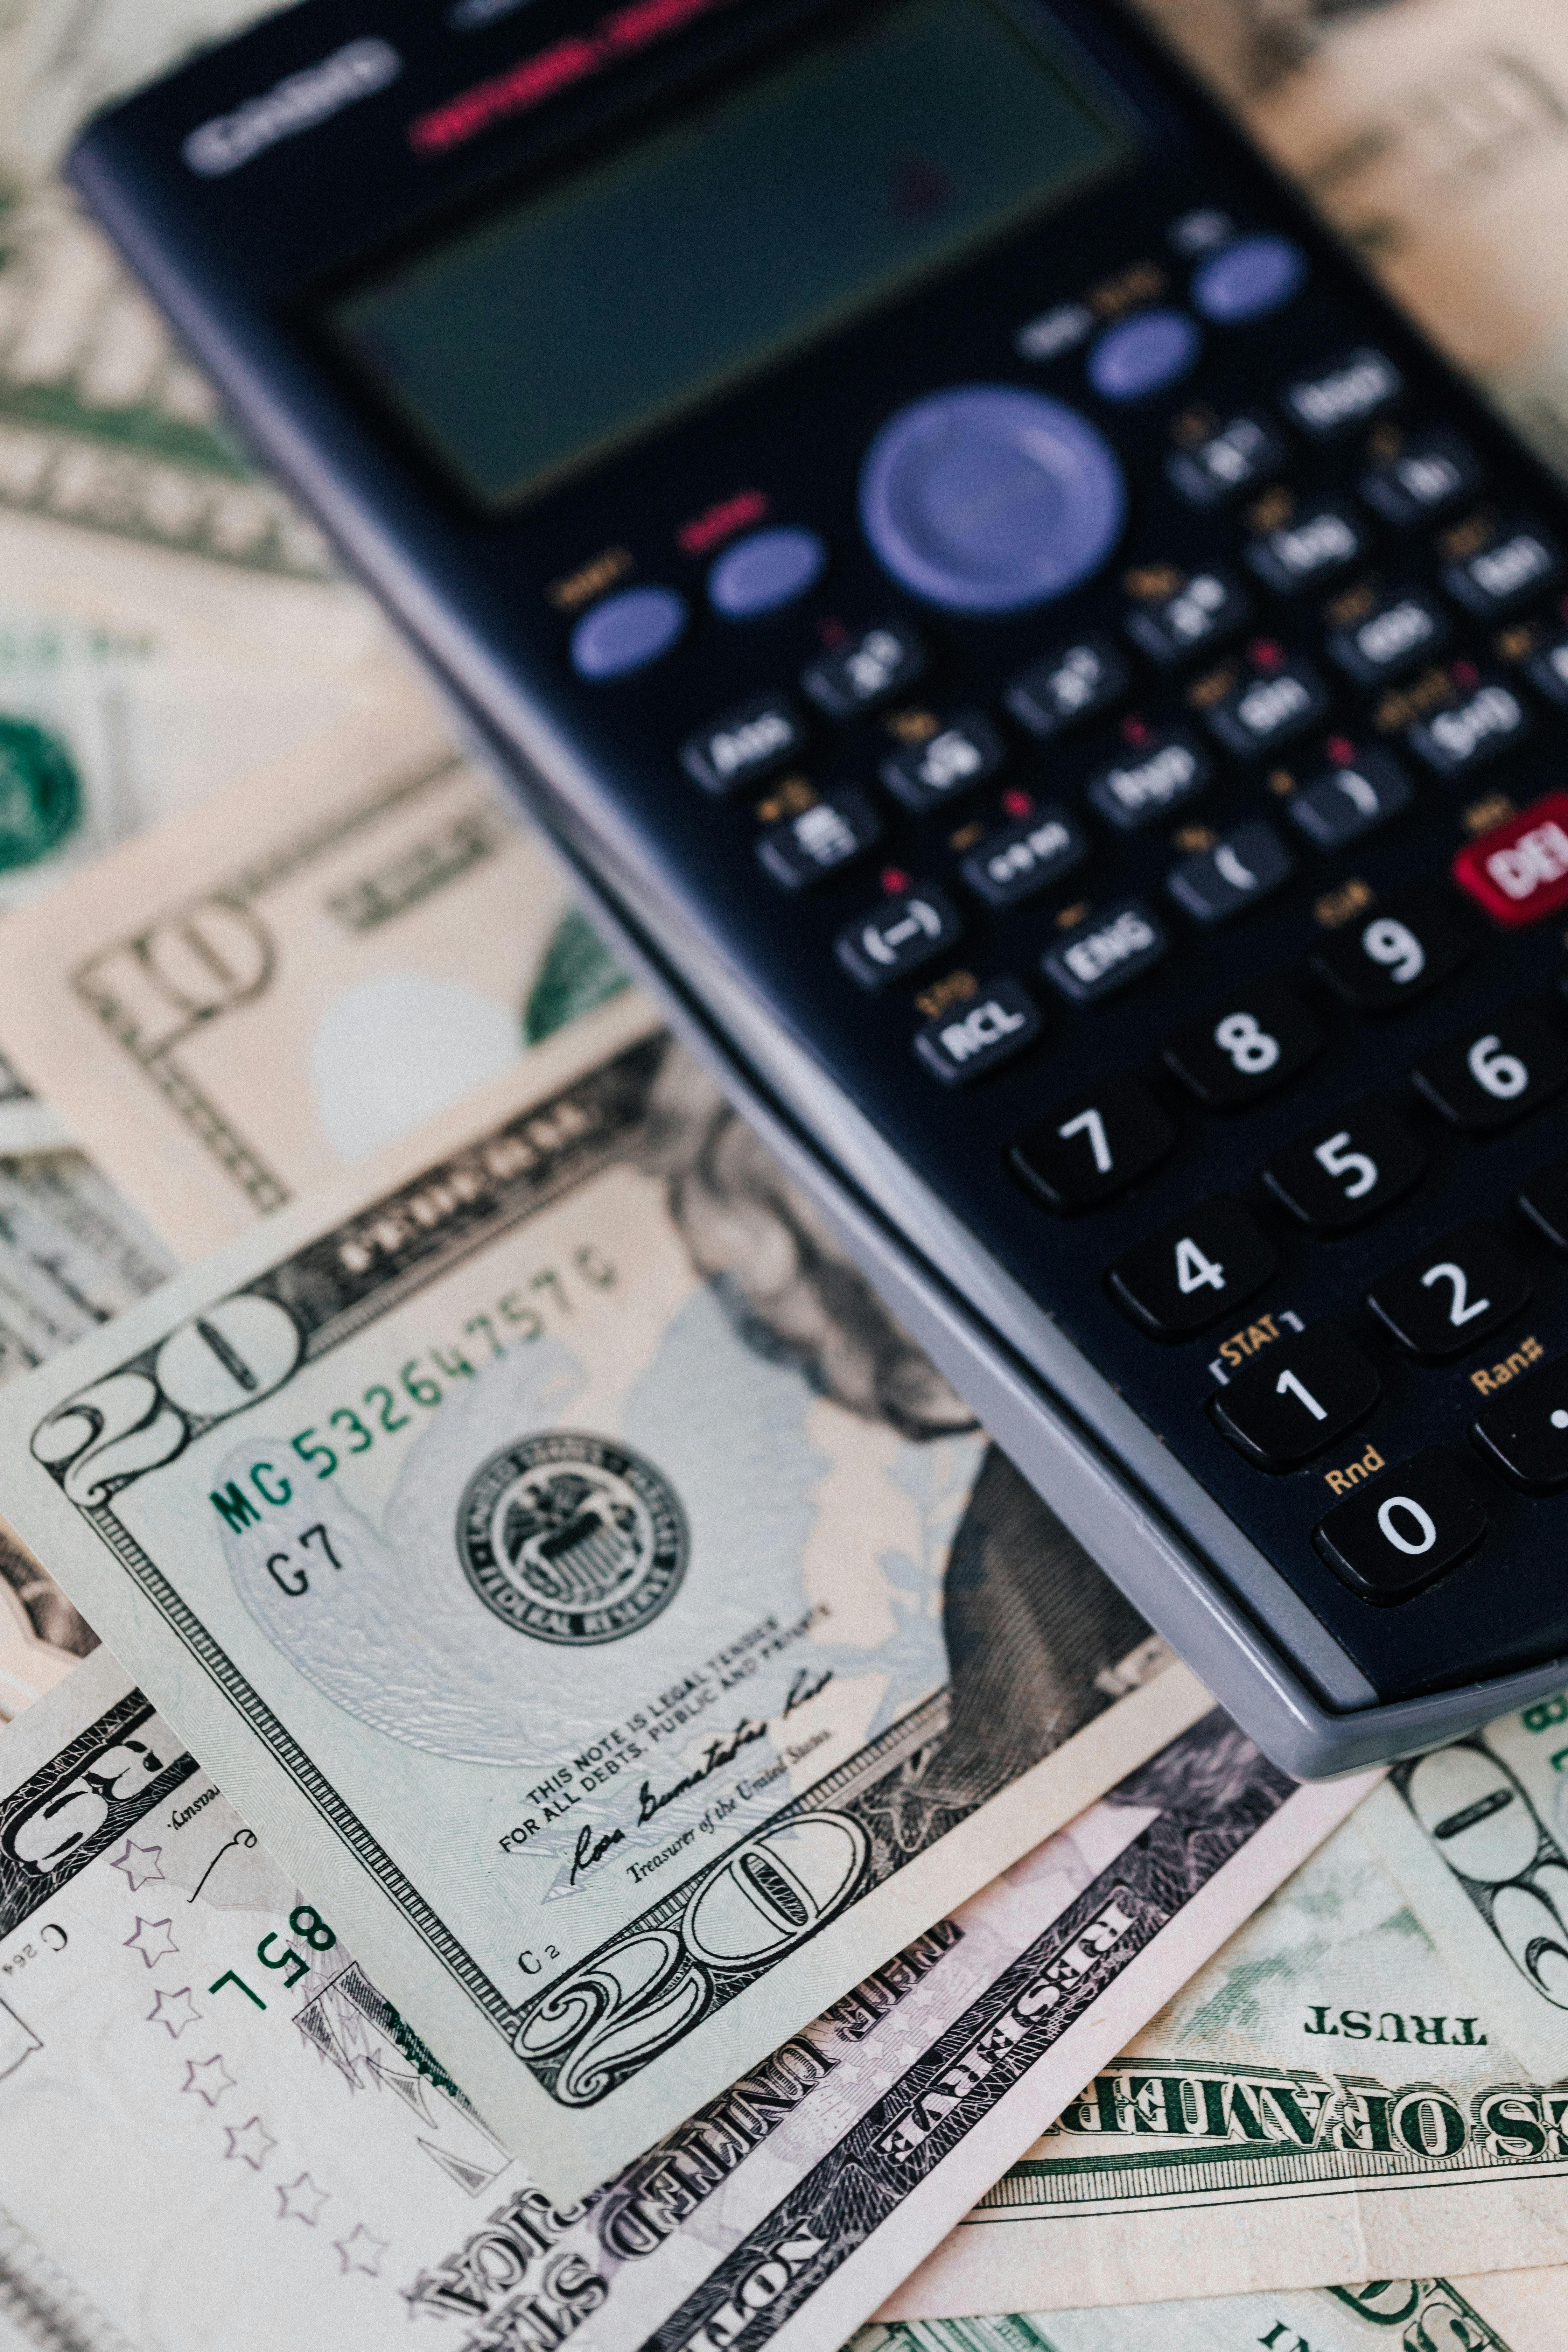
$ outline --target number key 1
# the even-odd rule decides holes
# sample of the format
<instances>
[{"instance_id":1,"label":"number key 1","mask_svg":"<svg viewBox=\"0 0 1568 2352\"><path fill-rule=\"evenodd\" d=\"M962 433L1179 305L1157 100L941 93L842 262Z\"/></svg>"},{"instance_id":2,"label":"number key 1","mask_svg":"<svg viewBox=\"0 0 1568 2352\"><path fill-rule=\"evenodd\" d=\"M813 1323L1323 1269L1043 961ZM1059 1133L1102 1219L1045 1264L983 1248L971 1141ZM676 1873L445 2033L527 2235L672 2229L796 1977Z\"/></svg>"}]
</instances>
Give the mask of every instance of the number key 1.
<instances>
[{"instance_id":1,"label":"number key 1","mask_svg":"<svg viewBox=\"0 0 1568 2352\"><path fill-rule=\"evenodd\" d=\"M1058 1213L1098 1207L1163 1161L1175 1141L1175 1128L1149 1090L1131 1076L1110 1076L1087 1096L1062 1104L1022 1131L1011 1146L1011 1164L1033 1192Z\"/></svg>"},{"instance_id":2,"label":"number key 1","mask_svg":"<svg viewBox=\"0 0 1568 2352\"><path fill-rule=\"evenodd\" d=\"M1210 1411L1216 1426L1237 1449L1260 1467L1272 1470L1289 1469L1337 1440L1377 1403L1382 1386L1373 1366L1336 1324L1325 1320L1302 1333L1268 1346L1210 1402Z\"/></svg>"},{"instance_id":3,"label":"number key 1","mask_svg":"<svg viewBox=\"0 0 1568 2352\"><path fill-rule=\"evenodd\" d=\"M1243 1108L1292 1078L1316 1056L1323 1043L1321 1031L1289 990L1266 983L1222 1004L1177 1031L1163 1048L1163 1059L1201 1103L1213 1109Z\"/></svg>"}]
</instances>

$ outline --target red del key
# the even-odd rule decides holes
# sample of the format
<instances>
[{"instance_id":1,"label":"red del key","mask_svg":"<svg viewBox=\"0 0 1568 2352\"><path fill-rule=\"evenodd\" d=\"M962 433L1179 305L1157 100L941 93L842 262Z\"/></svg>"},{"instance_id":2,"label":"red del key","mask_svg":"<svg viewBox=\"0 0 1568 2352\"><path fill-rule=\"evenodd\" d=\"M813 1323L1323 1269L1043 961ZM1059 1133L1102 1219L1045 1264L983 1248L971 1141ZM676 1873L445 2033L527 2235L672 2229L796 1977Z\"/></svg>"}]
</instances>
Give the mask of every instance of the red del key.
<instances>
[{"instance_id":1,"label":"red del key","mask_svg":"<svg viewBox=\"0 0 1568 2352\"><path fill-rule=\"evenodd\" d=\"M1454 878L1495 921L1515 928L1531 924L1568 906L1568 793L1555 792L1543 796L1523 812L1476 838L1458 852L1451 866Z\"/></svg>"}]
</instances>

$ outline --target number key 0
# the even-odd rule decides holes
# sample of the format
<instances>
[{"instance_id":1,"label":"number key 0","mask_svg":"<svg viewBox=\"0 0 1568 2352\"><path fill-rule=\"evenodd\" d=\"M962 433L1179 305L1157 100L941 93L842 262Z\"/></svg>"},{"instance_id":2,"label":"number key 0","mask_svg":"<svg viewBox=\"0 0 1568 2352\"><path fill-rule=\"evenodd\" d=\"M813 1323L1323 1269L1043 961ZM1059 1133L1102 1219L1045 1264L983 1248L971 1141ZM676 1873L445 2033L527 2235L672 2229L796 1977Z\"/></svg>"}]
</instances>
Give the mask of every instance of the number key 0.
<instances>
[{"instance_id":1,"label":"number key 0","mask_svg":"<svg viewBox=\"0 0 1568 2352\"><path fill-rule=\"evenodd\" d=\"M1238 1201L1221 1196L1205 1202L1130 1251L1110 1268L1107 1279L1114 1301L1145 1331L1161 1339L1176 1340L1228 1313L1268 1281L1278 1261L1274 1245Z\"/></svg>"},{"instance_id":2,"label":"number key 0","mask_svg":"<svg viewBox=\"0 0 1568 2352\"><path fill-rule=\"evenodd\" d=\"M1176 1129L1147 1087L1132 1077L1112 1076L1089 1094L1060 1105L1022 1131L1010 1148L1011 1163L1033 1192L1058 1213L1099 1207L1162 1161L1174 1144Z\"/></svg>"},{"instance_id":3,"label":"number key 0","mask_svg":"<svg viewBox=\"0 0 1568 2352\"><path fill-rule=\"evenodd\" d=\"M1323 1044L1322 1032L1288 988L1264 983L1216 1006L1176 1032L1163 1048L1163 1059L1204 1107L1215 1109L1244 1108L1297 1076L1316 1055Z\"/></svg>"},{"instance_id":4,"label":"number key 0","mask_svg":"<svg viewBox=\"0 0 1568 2352\"><path fill-rule=\"evenodd\" d=\"M1210 1401L1210 1412L1220 1432L1249 1460L1268 1470L1289 1469L1332 1443L1373 1408L1381 1393L1381 1382L1371 1362L1334 1323L1324 1321L1296 1336L1270 1345Z\"/></svg>"}]
</instances>

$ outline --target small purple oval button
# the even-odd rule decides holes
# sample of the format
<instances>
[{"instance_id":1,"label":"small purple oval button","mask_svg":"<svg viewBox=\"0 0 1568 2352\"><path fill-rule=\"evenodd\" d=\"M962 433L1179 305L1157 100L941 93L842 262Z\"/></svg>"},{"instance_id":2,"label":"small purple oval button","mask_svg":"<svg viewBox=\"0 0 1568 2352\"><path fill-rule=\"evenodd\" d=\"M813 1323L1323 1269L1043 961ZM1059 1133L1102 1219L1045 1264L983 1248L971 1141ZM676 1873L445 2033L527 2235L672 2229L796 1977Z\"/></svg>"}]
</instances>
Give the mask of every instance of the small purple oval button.
<instances>
[{"instance_id":1,"label":"small purple oval button","mask_svg":"<svg viewBox=\"0 0 1568 2352\"><path fill-rule=\"evenodd\" d=\"M1126 402L1147 396L1185 375L1196 360L1201 343L1201 331L1187 314L1171 308L1142 311L1105 331L1095 344L1088 361L1088 377L1094 390L1107 401Z\"/></svg>"},{"instance_id":2,"label":"small purple oval button","mask_svg":"<svg viewBox=\"0 0 1568 2352\"><path fill-rule=\"evenodd\" d=\"M1219 324L1241 324L1269 315L1294 299L1307 279L1307 257L1294 242L1281 236L1259 234L1241 238L1206 259L1194 274L1189 292L1195 307L1205 318Z\"/></svg>"},{"instance_id":3,"label":"small purple oval button","mask_svg":"<svg viewBox=\"0 0 1568 2352\"><path fill-rule=\"evenodd\" d=\"M771 612L804 595L820 577L827 561L827 547L818 534L804 528L781 526L754 531L732 545L714 562L708 576L708 595L714 609L729 618L745 618Z\"/></svg>"},{"instance_id":4,"label":"small purple oval button","mask_svg":"<svg viewBox=\"0 0 1568 2352\"><path fill-rule=\"evenodd\" d=\"M650 584L624 591L597 604L577 624L571 637L570 658L578 674L588 680L603 681L633 672L653 662L669 649L683 634L688 615L686 602L675 590Z\"/></svg>"}]
</instances>

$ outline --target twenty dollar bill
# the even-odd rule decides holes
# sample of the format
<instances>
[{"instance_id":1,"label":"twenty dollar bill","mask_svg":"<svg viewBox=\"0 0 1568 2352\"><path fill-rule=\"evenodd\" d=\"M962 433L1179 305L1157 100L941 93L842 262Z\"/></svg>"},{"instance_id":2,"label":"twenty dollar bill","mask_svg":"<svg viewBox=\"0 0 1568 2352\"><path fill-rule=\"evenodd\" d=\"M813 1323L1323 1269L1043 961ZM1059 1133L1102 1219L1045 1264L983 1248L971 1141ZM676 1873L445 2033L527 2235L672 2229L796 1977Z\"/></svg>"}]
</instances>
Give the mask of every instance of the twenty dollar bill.
<instances>
[{"instance_id":1,"label":"twenty dollar bill","mask_svg":"<svg viewBox=\"0 0 1568 2352\"><path fill-rule=\"evenodd\" d=\"M605 2176L1196 1717L1207 1704L847 1270L835 1266L773 1166L627 994L549 1042L415 1156L279 1218L16 1387L0 1409L8 1517L304 1886L327 1887L353 1946L497 2129L552 2189L574 2194Z\"/></svg>"}]
</instances>

